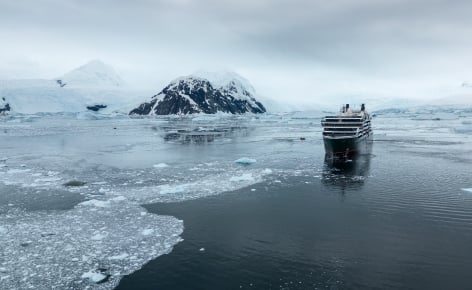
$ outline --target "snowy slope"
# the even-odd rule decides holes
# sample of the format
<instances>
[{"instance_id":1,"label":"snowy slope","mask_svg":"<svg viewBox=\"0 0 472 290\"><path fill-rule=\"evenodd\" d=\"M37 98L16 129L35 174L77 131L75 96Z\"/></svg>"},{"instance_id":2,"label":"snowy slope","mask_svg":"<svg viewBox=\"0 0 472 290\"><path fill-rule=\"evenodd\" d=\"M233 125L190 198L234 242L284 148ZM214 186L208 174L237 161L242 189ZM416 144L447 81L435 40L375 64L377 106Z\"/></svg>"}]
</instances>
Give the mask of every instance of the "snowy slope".
<instances>
[{"instance_id":1,"label":"snowy slope","mask_svg":"<svg viewBox=\"0 0 472 290\"><path fill-rule=\"evenodd\" d=\"M61 77L57 78L58 84L63 86L83 88L114 88L123 87L124 83L120 76L116 72L114 68L98 60L94 60L67 73Z\"/></svg>"},{"instance_id":2,"label":"snowy slope","mask_svg":"<svg viewBox=\"0 0 472 290\"><path fill-rule=\"evenodd\" d=\"M243 93L246 92L256 97L256 93L254 88L249 81L240 75L235 72L227 71L212 72L206 71L199 71L191 75L193 76L209 80L212 85L216 88L226 88L232 84L239 90L240 97L246 100L247 94Z\"/></svg>"},{"instance_id":3,"label":"snowy slope","mask_svg":"<svg viewBox=\"0 0 472 290\"><path fill-rule=\"evenodd\" d=\"M0 80L0 96L7 99L13 112L29 114L40 112L75 112L86 111L88 106L100 104L107 106L104 112L120 111L127 112L149 92L130 91L123 87L123 81L116 73L113 68L98 61L93 61L72 71L57 79L51 80L43 79L21 80Z\"/></svg>"}]
</instances>

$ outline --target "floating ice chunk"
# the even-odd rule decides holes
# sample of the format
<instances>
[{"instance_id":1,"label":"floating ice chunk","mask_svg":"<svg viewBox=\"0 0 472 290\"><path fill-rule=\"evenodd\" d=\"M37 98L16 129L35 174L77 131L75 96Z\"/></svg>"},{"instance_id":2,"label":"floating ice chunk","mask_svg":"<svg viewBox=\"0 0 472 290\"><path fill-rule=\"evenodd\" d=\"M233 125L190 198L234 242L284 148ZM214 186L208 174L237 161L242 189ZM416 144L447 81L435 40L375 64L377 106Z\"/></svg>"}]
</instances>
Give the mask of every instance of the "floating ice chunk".
<instances>
[{"instance_id":1,"label":"floating ice chunk","mask_svg":"<svg viewBox=\"0 0 472 290\"><path fill-rule=\"evenodd\" d=\"M45 178L39 178L34 180L35 183L46 182L53 182L62 180L62 178L58 177L47 177ZM38 176L36 175L32 174L34 175L32 176Z\"/></svg>"},{"instance_id":2,"label":"floating ice chunk","mask_svg":"<svg viewBox=\"0 0 472 290\"><path fill-rule=\"evenodd\" d=\"M462 188L463 191L470 192L472 193L472 188Z\"/></svg>"},{"instance_id":3,"label":"floating ice chunk","mask_svg":"<svg viewBox=\"0 0 472 290\"><path fill-rule=\"evenodd\" d=\"M126 253L122 253L122 254L114 256L109 257L108 259L111 260L122 260L128 257L129 255Z\"/></svg>"},{"instance_id":4,"label":"floating ice chunk","mask_svg":"<svg viewBox=\"0 0 472 290\"><path fill-rule=\"evenodd\" d=\"M181 185L177 185L173 186L167 185L162 185L160 188L160 193L163 194L167 194L182 193L186 191L189 187L187 184L183 184Z\"/></svg>"},{"instance_id":5,"label":"floating ice chunk","mask_svg":"<svg viewBox=\"0 0 472 290\"><path fill-rule=\"evenodd\" d=\"M251 173L246 173L239 176L234 176L230 178L230 181L235 182L249 181L253 181L255 180Z\"/></svg>"},{"instance_id":6,"label":"floating ice chunk","mask_svg":"<svg viewBox=\"0 0 472 290\"><path fill-rule=\"evenodd\" d=\"M145 229L141 232L142 234L142 235L146 236L150 235L155 231L152 229Z\"/></svg>"},{"instance_id":7,"label":"floating ice chunk","mask_svg":"<svg viewBox=\"0 0 472 290\"><path fill-rule=\"evenodd\" d=\"M271 169L267 168L263 170L262 173L265 174L272 174L273 172Z\"/></svg>"},{"instance_id":8,"label":"floating ice chunk","mask_svg":"<svg viewBox=\"0 0 472 290\"><path fill-rule=\"evenodd\" d=\"M249 165L257 162L255 161L257 160L245 157L241 157L243 158L240 158L234 161L235 163L243 165Z\"/></svg>"},{"instance_id":9,"label":"floating ice chunk","mask_svg":"<svg viewBox=\"0 0 472 290\"><path fill-rule=\"evenodd\" d=\"M6 172L9 174L14 174L25 173L31 171L31 169L11 169Z\"/></svg>"},{"instance_id":10,"label":"floating ice chunk","mask_svg":"<svg viewBox=\"0 0 472 290\"><path fill-rule=\"evenodd\" d=\"M93 199L81 203L78 205L92 206L105 208L110 206L110 202L108 201L104 201Z\"/></svg>"},{"instance_id":11,"label":"floating ice chunk","mask_svg":"<svg viewBox=\"0 0 472 290\"><path fill-rule=\"evenodd\" d=\"M110 191L110 189L102 188L101 188L97 191L100 193L106 193Z\"/></svg>"},{"instance_id":12,"label":"floating ice chunk","mask_svg":"<svg viewBox=\"0 0 472 290\"><path fill-rule=\"evenodd\" d=\"M88 271L90 272L84 273L81 277L81 278L86 279L88 278L91 281L95 283L99 283L107 278L107 275L101 274L103 273L92 271Z\"/></svg>"},{"instance_id":13,"label":"floating ice chunk","mask_svg":"<svg viewBox=\"0 0 472 290\"><path fill-rule=\"evenodd\" d=\"M90 183L93 185L104 185L108 183L109 182L103 181L99 181L101 182L96 182Z\"/></svg>"},{"instance_id":14,"label":"floating ice chunk","mask_svg":"<svg viewBox=\"0 0 472 290\"><path fill-rule=\"evenodd\" d=\"M98 233L94 235L91 238L92 240L97 241L101 240L107 237L107 234L105 233Z\"/></svg>"},{"instance_id":15,"label":"floating ice chunk","mask_svg":"<svg viewBox=\"0 0 472 290\"><path fill-rule=\"evenodd\" d=\"M109 200L113 201L117 201L117 202L121 201L125 201L126 199L126 197L122 196L118 196Z\"/></svg>"},{"instance_id":16,"label":"floating ice chunk","mask_svg":"<svg viewBox=\"0 0 472 290\"><path fill-rule=\"evenodd\" d=\"M154 168L164 168L170 166L165 163L160 163L158 164L153 165Z\"/></svg>"},{"instance_id":17,"label":"floating ice chunk","mask_svg":"<svg viewBox=\"0 0 472 290\"><path fill-rule=\"evenodd\" d=\"M8 231L5 227L1 226L0 227L0 234L6 234Z\"/></svg>"},{"instance_id":18,"label":"floating ice chunk","mask_svg":"<svg viewBox=\"0 0 472 290\"><path fill-rule=\"evenodd\" d=\"M199 251L201 252L205 251L205 248L200 248Z\"/></svg>"}]
</instances>

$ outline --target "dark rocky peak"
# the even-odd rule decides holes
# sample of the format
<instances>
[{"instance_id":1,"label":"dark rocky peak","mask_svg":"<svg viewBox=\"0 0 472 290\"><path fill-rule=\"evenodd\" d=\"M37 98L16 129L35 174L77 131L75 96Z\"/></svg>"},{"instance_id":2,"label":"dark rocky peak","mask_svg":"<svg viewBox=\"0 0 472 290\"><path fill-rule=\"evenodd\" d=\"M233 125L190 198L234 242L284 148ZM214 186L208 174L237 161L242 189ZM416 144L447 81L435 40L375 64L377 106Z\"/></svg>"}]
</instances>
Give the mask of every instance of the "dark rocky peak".
<instances>
[{"instance_id":1,"label":"dark rocky peak","mask_svg":"<svg viewBox=\"0 0 472 290\"><path fill-rule=\"evenodd\" d=\"M235 80L231 80L227 85L222 87L221 89L226 93L229 94L241 95L249 97L253 97L251 93L246 89L244 87L239 81L234 79Z\"/></svg>"},{"instance_id":2,"label":"dark rocky peak","mask_svg":"<svg viewBox=\"0 0 472 290\"><path fill-rule=\"evenodd\" d=\"M196 77L186 77L184 78L180 78L173 81L159 93L156 97L163 94L174 93L185 95L199 94L202 95L210 91L215 90L211 84L208 80Z\"/></svg>"},{"instance_id":3,"label":"dark rocky peak","mask_svg":"<svg viewBox=\"0 0 472 290\"><path fill-rule=\"evenodd\" d=\"M241 114L249 112L254 113L261 113L265 112L264 106L253 98L251 93L237 80L232 80L216 87L207 79L195 76L187 76L173 81L159 93L153 96L150 102L143 103L129 113L132 115L157 115L202 113L211 114L219 112L237 114Z\"/></svg>"}]
</instances>

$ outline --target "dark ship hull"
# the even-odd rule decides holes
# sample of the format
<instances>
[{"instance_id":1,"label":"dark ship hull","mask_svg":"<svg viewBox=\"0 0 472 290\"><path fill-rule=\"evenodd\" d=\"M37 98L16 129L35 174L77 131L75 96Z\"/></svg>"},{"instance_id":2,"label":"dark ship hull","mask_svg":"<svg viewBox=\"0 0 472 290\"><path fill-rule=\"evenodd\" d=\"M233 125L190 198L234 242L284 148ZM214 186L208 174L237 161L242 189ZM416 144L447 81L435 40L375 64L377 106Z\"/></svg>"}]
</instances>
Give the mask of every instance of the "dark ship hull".
<instances>
[{"instance_id":1,"label":"dark ship hull","mask_svg":"<svg viewBox=\"0 0 472 290\"><path fill-rule=\"evenodd\" d=\"M326 155L336 157L350 157L356 154L363 154L369 152L369 148L373 139L373 134L368 134L358 137L334 138L325 137L323 138Z\"/></svg>"}]
</instances>

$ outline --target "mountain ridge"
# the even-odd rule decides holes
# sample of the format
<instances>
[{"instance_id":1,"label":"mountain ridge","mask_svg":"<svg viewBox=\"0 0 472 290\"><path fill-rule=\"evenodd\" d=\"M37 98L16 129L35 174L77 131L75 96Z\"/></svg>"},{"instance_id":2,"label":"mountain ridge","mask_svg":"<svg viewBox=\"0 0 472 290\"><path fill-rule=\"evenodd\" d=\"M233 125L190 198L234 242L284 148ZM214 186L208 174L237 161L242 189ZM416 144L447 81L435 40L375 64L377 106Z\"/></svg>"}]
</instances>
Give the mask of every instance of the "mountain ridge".
<instances>
[{"instance_id":1,"label":"mountain ridge","mask_svg":"<svg viewBox=\"0 0 472 290\"><path fill-rule=\"evenodd\" d=\"M130 112L130 115L157 115L180 114L188 114L201 113L212 114L220 112L236 114L251 113L264 113L267 109L259 102L258 102L250 91L255 91L251 86L247 88L244 85L236 76L219 82L215 81L213 83L206 78L194 74L175 79L157 94L153 96L149 102L144 102Z\"/></svg>"}]
</instances>

